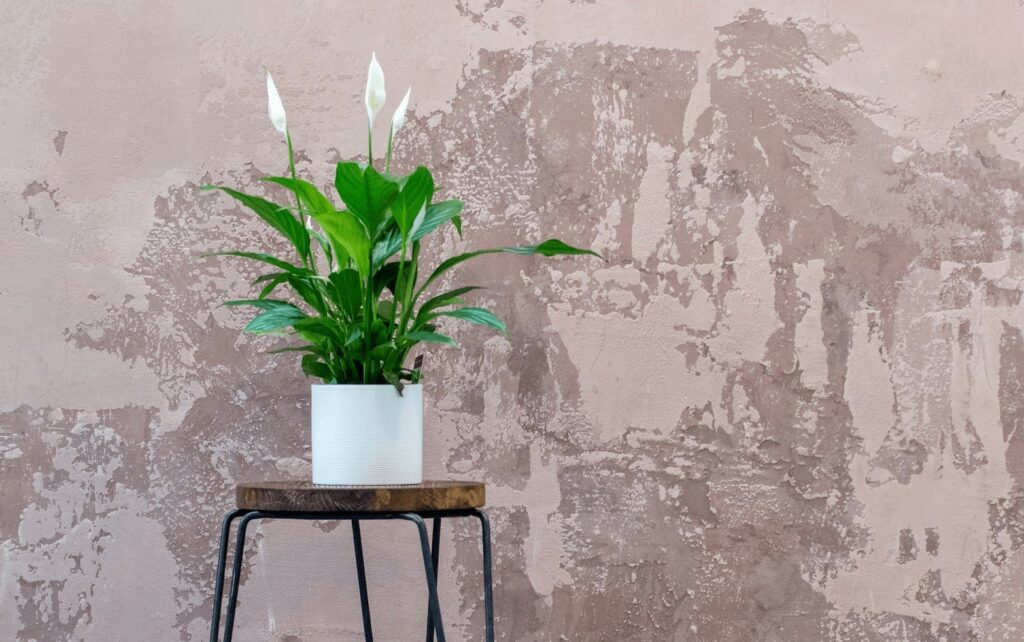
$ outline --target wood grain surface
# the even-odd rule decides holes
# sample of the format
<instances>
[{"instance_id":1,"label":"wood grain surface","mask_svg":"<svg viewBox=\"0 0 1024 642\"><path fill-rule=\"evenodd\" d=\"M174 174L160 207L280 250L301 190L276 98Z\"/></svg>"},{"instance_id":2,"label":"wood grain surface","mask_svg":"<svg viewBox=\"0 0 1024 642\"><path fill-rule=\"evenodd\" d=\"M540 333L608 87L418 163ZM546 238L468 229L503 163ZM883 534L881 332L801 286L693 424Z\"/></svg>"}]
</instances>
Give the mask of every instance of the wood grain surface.
<instances>
[{"instance_id":1,"label":"wood grain surface","mask_svg":"<svg viewBox=\"0 0 1024 642\"><path fill-rule=\"evenodd\" d=\"M457 481L425 481L417 485L362 486L315 485L307 481L267 481L237 484L236 489L236 506L241 509L272 511L307 512L405 512L455 510L483 507L485 503L485 485L479 482Z\"/></svg>"}]
</instances>

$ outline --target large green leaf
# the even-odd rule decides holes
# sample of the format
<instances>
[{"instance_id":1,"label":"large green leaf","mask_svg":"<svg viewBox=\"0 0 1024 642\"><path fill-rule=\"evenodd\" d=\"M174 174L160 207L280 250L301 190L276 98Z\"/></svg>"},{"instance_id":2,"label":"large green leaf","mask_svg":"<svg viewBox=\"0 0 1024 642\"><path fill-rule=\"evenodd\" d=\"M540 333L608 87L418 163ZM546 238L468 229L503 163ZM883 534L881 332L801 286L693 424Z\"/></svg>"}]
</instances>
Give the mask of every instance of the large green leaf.
<instances>
[{"instance_id":1,"label":"large green leaf","mask_svg":"<svg viewBox=\"0 0 1024 642\"><path fill-rule=\"evenodd\" d=\"M460 216L464 203L459 200L449 200L438 203L434 203L428 206L427 214L421 227L417 234L417 238L428 233L450 219L451 220L460 238L462 237L462 224Z\"/></svg>"},{"instance_id":2,"label":"large green leaf","mask_svg":"<svg viewBox=\"0 0 1024 642\"><path fill-rule=\"evenodd\" d=\"M265 263L281 269L293 274L306 275L314 274L309 270L292 264L268 254L262 253L235 251L221 251L203 254L203 256L230 256L249 259Z\"/></svg>"},{"instance_id":3,"label":"large green leaf","mask_svg":"<svg viewBox=\"0 0 1024 642\"><path fill-rule=\"evenodd\" d=\"M427 205L425 215L421 223L411 237L413 241L419 240L449 220L455 225L457 231L461 238L461 220L459 215L463 207L463 201L450 200ZM396 222L389 222L374 247L373 256L373 265L379 265L400 250L402 236Z\"/></svg>"},{"instance_id":4,"label":"large green leaf","mask_svg":"<svg viewBox=\"0 0 1024 642\"><path fill-rule=\"evenodd\" d=\"M379 345L374 346L369 352L368 356L373 359L384 360L388 358L396 349L394 342L386 342Z\"/></svg>"},{"instance_id":5,"label":"large green leaf","mask_svg":"<svg viewBox=\"0 0 1024 642\"><path fill-rule=\"evenodd\" d=\"M359 275L357 271L350 268L346 268L331 274L329 278L332 299L339 308L351 319L357 319L360 315L361 299L362 295Z\"/></svg>"},{"instance_id":6,"label":"large green leaf","mask_svg":"<svg viewBox=\"0 0 1024 642\"><path fill-rule=\"evenodd\" d=\"M308 231L321 247L327 259L328 266L332 268L335 264L336 259L339 266L348 266L348 256L344 248L333 248L328 238L318 230L312 229ZM337 258L335 255L335 249L337 252Z\"/></svg>"},{"instance_id":7,"label":"large green leaf","mask_svg":"<svg viewBox=\"0 0 1024 642\"><path fill-rule=\"evenodd\" d=\"M317 217L317 220L335 247L343 249L355 263L360 275L366 280L370 273L370 241L367 230L359 220L350 213L345 211Z\"/></svg>"},{"instance_id":8,"label":"large green leaf","mask_svg":"<svg viewBox=\"0 0 1024 642\"><path fill-rule=\"evenodd\" d=\"M420 294L437 279L450 269L468 260L482 255L498 253L507 253L523 255L541 254L548 257L558 255L581 255L588 254L601 258L600 255L590 250L572 247L557 239L549 239L538 245L524 246L512 246L479 250L461 254L450 258L440 264L430 275L419 289L414 299L418 299Z\"/></svg>"},{"instance_id":9,"label":"large green leaf","mask_svg":"<svg viewBox=\"0 0 1024 642\"><path fill-rule=\"evenodd\" d=\"M559 255L591 255L599 258L603 258L600 254L588 249L579 248L571 246L557 239L549 239L535 246L518 246L501 248L500 251L524 255L539 254L548 257Z\"/></svg>"},{"instance_id":10,"label":"large green leaf","mask_svg":"<svg viewBox=\"0 0 1024 642\"><path fill-rule=\"evenodd\" d=\"M426 315L439 308L449 305L454 305L462 302L461 296L474 290L483 289L478 286L466 286L445 292L430 299L423 303L418 312L416 324L418 327L421 322L425 320Z\"/></svg>"},{"instance_id":11,"label":"large green leaf","mask_svg":"<svg viewBox=\"0 0 1024 642\"><path fill-rule=\"evenodd\" d=\"M258 299L266 299L278 286L287 281L290 276L288 272L280 272L276 273L266 274L259 277L252 282L254 286L263 283L267 283L261 290Z\"/></svg>"},{"instance_id":12,"label":"large green leaf","mask_svg":"<svg viewBox=\"0 0 1024 642\"><path fill-rule=\"evenodd\" d=\"M429 315L429 318L444 316L465 320L477 324L486 326L497 330L508 335L508 329L506 325L492 313L484 308L476 307L464 307L458 309L442 311Z\"/></svg>"},{"instance_id":13,"label":"large green leaf","mask_svg":"<svg viewBox=\"0 0 1024 642\"><path fill-rule=\"evenodd\" d=\"M407 260L403 262L399 261L393 261L382 266L374 273L373 280L373 293L375 298L379 297L386 287L394 296L400 266L407 271L412 269L412 261Z\"/></svg>"},{"instance_id":14,"label":"large green leaf","mask_svg":"<svg viewBox=\"0 0 1024 642\"><path fill-rule=\"evenodd\" d=\"M272 176L264 178L264 180L278 184L292 191L309 210L310 214L314 216L327 214L334 211L334 205L315 185L301 179L293 179L289 177Z\"/></svg>"},{"instance_id":15,"label":"large green leaf","mask_svg":"<svg viewBox=\"0 0 1024 642\"><path fill-rule=\"evenodd\" d=\"M289 275L288 280L289 284L302 300L318 313L325 316L329 311L322 294L320 286L323 282L320 277L309 277L293 275Z\"/></svg>"},{"instance_id":16,"label":"large green leaf","mask_svg":"<svg viewBox=\"0 0 1024 642\"><path fill-rule=\"evenodd\" d=\"M421 225L426 214L426 207L432 197L434 189L434 181L428 169L421 165L402 182L401 189L391 204L390 209L403 239L408 243L418 227Z\"/></svg>"},{"instance_id":17,"label":"large green leaf","mask_svg":"<svg viewBox=\"0 0 1024 642\"><path fill-rule=\"evenodd\" d=\"M332 342L343 345L348 332L346 328L332 318L322 316L320 317L308 317L294 323L293 327L302 339L321 346L327 342Z\"/></svg>"},{"instance_id":18,"label":"large green leaf","mask_svg":"<svg viewBox=\"0 0 1024 642\"><path fill-rule=\"evenodd\" d=\"M346 346L350 345L354 343L359 340L363 336L363 332L362 328L357 326L351 329L351 330L345 339L343 343Z\"/></svg>"},{"instance_id":19,"label":"large green leaf","mask_svg":"<svg viewBox=\"0 0 1024 642\"><path fill-rule=\"evenodd\" d=\"M395 318L395 313L396 307L394 299L384 299L376 302L376 313L378 317L392 323Z\"/></svg>"},{"instance_id":20,"label":"large green leaf","mask_svg":"<svg viewBox=\"0 0 1024 642\"><path fill-rule=\"evenodd\" d=\"M253 300L233 301L227 304L232 305L247 305L260 308L263 312L251 320L245 327L245 331L256 334L280 333L283 329L294 325L301 320L308 318L306 314L291 303L276 300L262 299Z\"/></svg>"},{"instance_id":21,"label":"large green leaf","mask_svg":"<svg viewBox=\"0 0 1024 642\"><path fill-rule=\"evenodd\" d=\"M312 354L307 354L302 359L301 364L303 372L308 376L321 379L326 383L330 383L335 382L336 378L329 365L320 360L319 356Z\"/></svg>"},{"instance_id":22,"label":"large green leaf","mask_svg":"<svg viewBox=\"0 0 1024 642\"><path fill-rule=\"evenodd\" d=\"M459 345L450 337L433 332L422 330L406 333L402 338L416 342L423 342L434 343L453 346Z\"/></svg>"},{"instance_id":23,"label":"large green leaf","mask_svg":"<svg viewBox=\"0 0 1024 642\"><path fill-rule=\"evenodd\" d=\"M398 193L398 185L379 174L373 167L354 162L342 162L337 165L335 181L336 188L347 209L365 225L371 239L376 238L383 222L388 208Z\"/></svg>"},{"instance_id":24,"label":"large green leaf","mask_svg":"<svg viewBox=\"0 0 1024 642\"><path fill-rule=\"evenodd\" d=\"M306 228L287 208L259 197L250 195L230 188L212 185L204 185L203 190L217 189L226 193L253 211L268 224L284 236L292 243L301 259L305 262L309 260L310 254L310 238Z\"/></svg>"},{"instance_id":25,"label":"large green leaf","mask_svg":"<svg viewBox=\"0 0 1024 642\"><path fill-rule=\"evenodd\" d=\"M267 351L267 354L279 354L291 352L297 352L316 353L316 348L311 345L299 345L295 346L288 346Z\"/></svg>"},{"instance_id":26,"label":"large green leaf","mask_svg":"<svg viewBox=\"0 0 1024 642\"><path fill-rule=\"evenodd\" d=\"M232 300L226 301L223 305L227 307L249 306L258 308L264 310L270 310L280 308L291 308L295 310L300 310L291 303L279 300L265 299L254 299Z\"/></svg>"}]
</instances>

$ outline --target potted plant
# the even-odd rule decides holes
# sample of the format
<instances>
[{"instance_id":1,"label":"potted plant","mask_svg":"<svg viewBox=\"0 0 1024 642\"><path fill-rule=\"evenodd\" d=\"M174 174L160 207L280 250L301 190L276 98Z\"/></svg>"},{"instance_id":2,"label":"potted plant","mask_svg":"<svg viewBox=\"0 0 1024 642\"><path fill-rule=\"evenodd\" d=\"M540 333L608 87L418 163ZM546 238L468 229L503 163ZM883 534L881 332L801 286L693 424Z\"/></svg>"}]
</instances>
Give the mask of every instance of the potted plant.
<instances>
[{"instance_id":1,"label":"potted plant","mask_svg":"<svg viewBox=\"0 0 1024 642\"><path fill-rule=\"evenodd\" d=\"M437 292L441 277L465 261L484 254L503 253L546 256L596 254L553 239L534 245L475 250L451 256L429 271L421 268L421 248L430 233L451 224L461 237L461 200L436 200L434 177L425 166L401 176L390 173L393 142L404 121L410 95L408 91L392 117L382 169L377 168L373 154L373 124L385 101L384 73L373 55L369 68L365 98L368 117L369 147L366 162L346 161L336 164L334 185L342 204L339 208L312 183L297 177L284 107L268 71L267 80L270 119L287 143L290 175L264 178L290 193L289 206L222 186L204 186L230 195L288 240L290 256L284 258L263 252L227 251L214 253L258 262L269 269L252 283L260 288L255 298L227 301L225 305L256 307L257 313L245 327L246 332L286 336L300 342L274 351L300 353L303 373L324 382L311 387L312 481L317 484L410 484L422 482L422 421L421 356L409 363L412 350L423 344L456 345L438 325L445 318L467 321L507 333L506 325L487 309L466 304L464 297L479 288L470 285ZM289 288L292 296L280 296Z\"/></svg>"}]
</instances>

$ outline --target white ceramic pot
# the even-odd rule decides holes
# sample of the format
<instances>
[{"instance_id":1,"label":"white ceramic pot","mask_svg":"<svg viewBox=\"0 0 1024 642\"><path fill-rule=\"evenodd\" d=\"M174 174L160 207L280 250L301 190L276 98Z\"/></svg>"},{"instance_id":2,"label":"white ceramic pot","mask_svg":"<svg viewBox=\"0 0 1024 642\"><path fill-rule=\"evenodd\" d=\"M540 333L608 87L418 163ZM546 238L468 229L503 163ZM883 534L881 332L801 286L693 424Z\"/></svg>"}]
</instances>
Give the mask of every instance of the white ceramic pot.
<instances>
[{"instance_id":1,"label":"white ceramic pot","mask_svg":"<svg viewBox=\"0 0 1024 642\"><path fill-rule=\"evenodd\" d=\"M371 485L416 484L422 482L422 427L423 405L421 385L405 385L400 396L393 385L339 385L315 384L311 387L312 477L313 484L348 485Z\"/></svg>"}]
</instances>

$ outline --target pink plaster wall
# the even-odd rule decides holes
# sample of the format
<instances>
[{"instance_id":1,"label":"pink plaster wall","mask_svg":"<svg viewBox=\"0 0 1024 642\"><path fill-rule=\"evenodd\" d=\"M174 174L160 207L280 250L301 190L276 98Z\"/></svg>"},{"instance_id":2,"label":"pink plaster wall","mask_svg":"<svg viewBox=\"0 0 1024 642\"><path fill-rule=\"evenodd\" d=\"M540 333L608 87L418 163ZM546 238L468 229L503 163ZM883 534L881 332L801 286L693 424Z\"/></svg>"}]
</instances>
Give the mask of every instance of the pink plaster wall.
<instances>
[{"instance_id":1,"label":"pink plaster wall","mask_svg":"<svg viewBox=\"0 0 1024 642\"><path fill-rule=\"evenodd\" d=\"M6 3L0 10L0 193L4 206L0 255L0 640L200 640L208 624L216 525L240 479L308 476L307 385L291 358L262 353L272 343L239 334L244 317L216 303L248 291L249 268L197 256L223 246L256 247L272 238L247 215L197 189L210 180L261 191L260 175L284 172L284 149L267 120L261 64L271 66L289 112L301 173L326 185L333 162L362 153L362 75L371 49L384 63L393 100L413 84L412 114L398 156L400 166L431 165L450 196L467 201L465 243L449 235L426 254L552 236L600 250L608 262L486 259L463 275L489 288L479 299L509 321L511 339L453 326L464 351L432 350L427 357L427 475L486 480L495 533L499 639L515 641L1016 641L1024 638L1024 403L1024 239L1024 7L1018 2L678 2L475 0L405 3L179 2ZM348 529L274 523L258 528L243 584L240 640L360 640ZM369 525L370 583L381 641L420 638L425 601L412 531ZM468 525L445 531L442 597L452 640L480 640L479 557Z\"/></svg>"}]
</instances>

